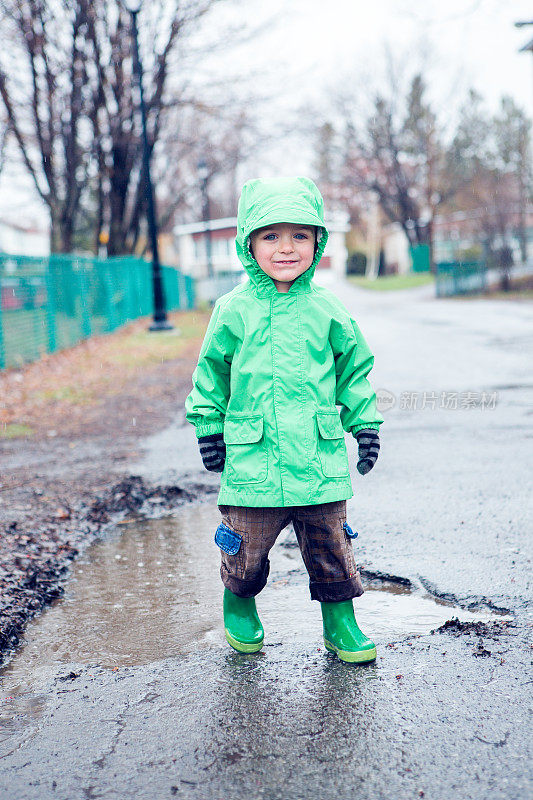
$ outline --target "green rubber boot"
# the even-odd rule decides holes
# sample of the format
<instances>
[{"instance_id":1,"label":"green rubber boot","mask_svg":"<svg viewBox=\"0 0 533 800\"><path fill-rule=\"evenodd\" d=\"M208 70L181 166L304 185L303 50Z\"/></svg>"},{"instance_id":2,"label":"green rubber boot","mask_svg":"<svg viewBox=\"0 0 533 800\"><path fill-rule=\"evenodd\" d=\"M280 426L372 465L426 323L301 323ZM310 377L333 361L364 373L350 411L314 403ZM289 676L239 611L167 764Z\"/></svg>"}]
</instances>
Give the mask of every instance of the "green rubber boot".
<instances>
[{"instance_id":1,"label":"green rubber boot","mask_svg":"<svg viewBox=\"0 0 533 800\"><path fill-rule=\"evenodd\" d=\"M375 660L377 655L375 644L361 632L355 619L352 600L338 602L321 602L323 623L324 641L326 649L330 652L335 653L343 662L358 663L365 663Z\"/></svg>"},{"instance_id":2,"label":"green rubber boot","mask_svg":"<svg viewBox=\"0 0 533 800\"><path fill-rule=\"evenodd\" d=\"M257 652L263 647L264 630L256 610L255 598L240 598L225 587L223 598L223 610L226 641L238 652L249 653Z\"/></svg>"}]
</instances>

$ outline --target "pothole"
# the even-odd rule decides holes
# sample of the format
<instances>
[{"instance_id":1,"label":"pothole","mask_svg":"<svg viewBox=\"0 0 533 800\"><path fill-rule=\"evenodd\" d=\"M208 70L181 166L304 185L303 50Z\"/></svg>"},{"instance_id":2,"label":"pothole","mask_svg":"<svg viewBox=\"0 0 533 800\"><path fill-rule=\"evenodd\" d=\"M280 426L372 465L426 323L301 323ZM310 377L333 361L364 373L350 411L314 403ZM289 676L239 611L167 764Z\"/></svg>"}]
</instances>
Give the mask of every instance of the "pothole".
<instances>
[{"instance_id":1,"label":"pothole","mask_svg":"<svg viewBox=\"0 0 533 800\"><path fill-rule=\"evenodd\" d=\"M144 664L170 657L177 657L198 649L226 646L223 636L221 608L222 586L219 575L219 552L213 542L213 533L220 520L217 505L203 503L183 506L172 518L127 522L88 549L82 559L75 564L63 598L27 627L21 651L0 674L0 685L7 689L35 686L35 675L68 674L73 665L91 664L107 668ZM408 635L428 633L454 616L462 621L487 621L506 618L487 610L468 611L423 591L414 591L407 580L368 572L363 574L366 592L355 600L356 615L361 628L379 644ZM306 644L321 641L321 621L319 604L310 600L307 575L298 549L283 547L281 542L271 553L272 568L269 583L256 602L266 631L266 643Z\"/></svg>"}]
</instances>

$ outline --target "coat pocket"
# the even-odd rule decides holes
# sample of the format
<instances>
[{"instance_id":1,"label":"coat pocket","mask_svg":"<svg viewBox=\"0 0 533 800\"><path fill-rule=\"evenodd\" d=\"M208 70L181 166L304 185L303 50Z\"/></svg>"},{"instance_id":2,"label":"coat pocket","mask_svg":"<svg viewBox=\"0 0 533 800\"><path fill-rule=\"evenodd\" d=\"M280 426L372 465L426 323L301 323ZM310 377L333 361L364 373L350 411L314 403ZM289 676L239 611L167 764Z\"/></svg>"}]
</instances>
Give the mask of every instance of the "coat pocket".
<instances>
[{"instance_id":1,"label":"coat pocket","mask_svg":"<svg viewBox=\"0 0 533 800\"><path fill-rule=\"evenodd\" d=\"M228 414L225 419L223 436L226 446L225 476L229 482L238 483L256 483L264 481L267 476L268 467L266 441L264 437L263 420L263 414L246 414Z\"/></svg>"},{"instance_id":2,"label":"coat pocket","mask_svg":"<svg viewBox=\"0 0 533 800\"><path fill-rule=\"evenodd\" d=\"M349 467L344 434L338 411L323 411L317 410L316 414L318 433L318 454L323 472L326 477L343 477L349 475Z\"/></svg>"}]
</instances>

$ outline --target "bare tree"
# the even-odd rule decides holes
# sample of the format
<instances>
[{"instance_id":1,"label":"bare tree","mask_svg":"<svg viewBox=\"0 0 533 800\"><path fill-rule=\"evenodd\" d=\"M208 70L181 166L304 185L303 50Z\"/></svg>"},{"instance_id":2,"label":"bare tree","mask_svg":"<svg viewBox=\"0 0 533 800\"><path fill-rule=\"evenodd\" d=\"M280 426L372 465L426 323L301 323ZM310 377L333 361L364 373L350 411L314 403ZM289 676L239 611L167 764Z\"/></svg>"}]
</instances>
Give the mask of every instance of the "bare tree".
<instances>
[{"instance_id":1,"label":"bare tree","mask_svg":"<svg viewBox=\"0 0 533 800\"><path fill-rule=\"evenodd\" d=\"M398 87L394 84L388 97L379 92L374 96L372 107L362 125L352 105L345 105L345 119L342 133L345 143L345 156L343 182L360 192L374 192L385 215L392 221L400 224L410 244L429 244L432 262L433 234L433 222L438 209L453 195L457 188L446 168L446 150L436 115L426 97L425 81L420 73L412 78L407 94L402 97Z\"/></svg>"},{"instance_id":2,"label":"bare tree","mask_svg":"<svg viewBox=\"0 0 533 800\"><path fill-rule=\"evenodd\" d=\"M198 183L196 165L200 156L207 158L213 176L222 169L231 170L246 151L246 131L249 125L244 108L245 100L233 96L227 74L218 85L211 77L203 87L199 81L192 82L190 76L198 71L198 62L205 58L205 49L192 46L189 38L204 18L221 0L176 0L172 5L165 0L153 0L140 15L139 26L144 44L144 89L146 100L149 149L153 157L154 181L158 188L161 230L171 227L175 214L190 205ZM136 84L133 78L130 21L118 0L84 0L89 20L89 35L93 47L98 101L92 121L94 133L94 151L98 166L95 195L97 199L96 236L104 226L109 230L108 254L133 251L139 242L145 207L142 176L141 136ZM219 37L224 48L237 37Z\"/></svg>"},{"instance_id":3,"label":"bare tree","mask_svg":"<svg viewBox=\"0 0 533 800\"><path fill-rule=\"evenodd\" d=\"M449 172L463 176L463 183L449 207L466 212L471 219L470 228L483 244L488 261L502 269L502 287L509 288L509 275L513 260L511 242L513 235L518 234L522 259L526 260L526 220L527 204L531 197L530 122L523 111L509 98L503 96L498 114L491 116L484 106L482 96L470 89L467 100L460 110L458 126L449 151Z\"/></svg>"},{"instance_id":4,"label":"bare tree","mask_svg":"<svg viewBox=\"0 0 533 800\"><path fill-rule=\"evenodd\" d=\"M9 129L9 123L5 121L0 123L0 174L4 168L5 162L5 158L7 146L8 137Z\"/></svg>"},{"instance_id":5,"label":"bare tree","mask_svg":"<svg viewBox=\"0 0 533 800\"><path fill-rule=\"evenodd\" d=\"M92 231L92 248L97 249L102 231L108 232L108 254L134 251L141 235L145 206L142 176L142 155L138 92L133 72L130 16L119 0L0 0L0 29L14 46L0 58L0 94L25 167L32 176L37 191L50 209L52 251L71 251L77 230ZM203 19L221 0L155 0L145 4L139 16L140 42L143 60L149 148L153 156L154 173L163 197L162 227L171 225L174 213L187 202L186 192L191 189L199 148L210 149L213 174L225 168L231 171L252 140L246 141L247 118L243 108L245 100L233 104L227 75L224 83L225 102L213 100L214 81L208 79L207 91L196 78L197 66L206 54L201 42L193 41ZM223 37L216 31L221 47L235 46L234 36Z\"/></svg>"},{"instance_id":6,"label":"bare tree","mask_svg":"<svg viewBox=\"0 0 533 800\"><path fill-rule=\"evenodd\" d=\"M105 225L109 233L108 253L113 254L134 249L139 236L145 201L142 180L141 141L140 122L136 111L138 107L137 88L133 74L130 17L118 0L109 2L82 0L89 20L89 38L92 45L95 74L95 94L98 99L91 119L94 135L94 152L98 164L96 196L97 200L96 237ZM217 0L195 0L191 2L175 2L168 16L169 4L161 0L150 4L149 12L141 17L143 34L151 43L150 58L145 59L144 89L146 98L149 151L153 151L160 136L166 110L179 100L166 93L171 59L179 39L212 8Z\"/></svg>"},{"instance_id":7,"label":"bare tree","mask_svg":"<svg viewBox=\"0 0 533 800\"><path fill-rule=\"evenodd\" d=\"M0 7L0 22L4 39L13 45L0 53L0 92L10 128L17 143L24 165L31 176L38 194L49 208L51 223L51 247L54 252L71 250L74 230L89 166L90 135L84 123L93 98L88 90L87 67L89 55L86 45L87 19L84 8L79 2L63 0L2 0Z\"/></svg>"},{"instance_id":8,"label":"bare tree","mask_svg":"<svg viewBox=\"0 0 533 800\"><path fill-rule=\"evenodd\" d=\"M352 81L354 87L335 94L335 106L328 115L320 114L320 123L314 129L317 176L329 194L349 209L352 222L365 220L360 211L370 207L369 198L376 198L384 215L401 226L410 245L428 243L432 264L435 217L439 212L468 211L468 229L479 237L493 261L500 250L501 261L509 262L510 236L518 231L522 258L526 258L526 208L533 188L530 153L530 121L510 98L503 98L498 114L492 116L485 110L482 96L471 88L465 102L454 114L449 111L453 103L448 102L437 112L427 98L426 64L409 79L408 65L386 53L387 79L383 90L368 95L368 81Z\"/></svg>"},{"instance_id":9,"label":"bare tree","mask_svg":"<svg viewBox=\"0 0 533 800\"><path fill-rule=\"evenodd\" d=\"M162 230L170 229L177 216L182 217L199 218L202 212L202 203L197 165L200 160L205 161L208 172L208 181L212 215L229 216L235 213L237 200L236 172L238 167L255 149L265 136L250 119L243 101L216 103L210 100L209 104L190 105L171 110L161 135L161 146L157 163L158 186L159 192L160 225Z\"/></svg>"},{"instance_id":10,"label":"bare tree","mask_svg":"<svg viewBox=\"0 0 533 800\"><path fill-rule=\"evenodd\" d=\"M523 110L519 108L511 97L505 95L501 100L500 109L493 122L496 145L496 151L498 162L497 166L503 174L512 177L515 188L513 204L517 211L515 216L521 252L521 258L525 262L527 258L527 232L526 217L527 205L532 196L531 131L531 122L527 117Z\"/></svg>"}]
</instances>

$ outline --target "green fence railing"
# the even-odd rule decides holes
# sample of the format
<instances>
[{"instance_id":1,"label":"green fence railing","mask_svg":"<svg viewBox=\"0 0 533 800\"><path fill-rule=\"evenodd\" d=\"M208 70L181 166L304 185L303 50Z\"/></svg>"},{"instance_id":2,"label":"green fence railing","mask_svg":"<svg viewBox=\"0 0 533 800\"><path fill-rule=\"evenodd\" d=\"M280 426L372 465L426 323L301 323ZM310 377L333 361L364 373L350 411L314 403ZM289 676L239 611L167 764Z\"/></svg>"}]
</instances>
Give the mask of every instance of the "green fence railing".
<instances>
[{"instance_id":1,"label":"green fence railing","mask_svg":"<svg viewBox=\"0 0 533 800\"><path fill-rule=\"evenodd\" d=\"M429 244L419 244L408 247L411 258L413 272L417 273L430 271L430 265L431 257Z\"/></svg>"},{"instance_id":2,"label":"green fence railing","mask_svg":"<svg viewBox=\"0 0 533 800\"><path fill-rule=\"evenodd\" d=\"M443 297L482 291L487 287L487 271L486 264L481 261L455 261L453 262L440 262L436 264L436 293L437 297Z\"/></svg>"},{"instance_id":3,"label":"green fence railing","mask_svg":"<svg viewBox=\"0 0 533 800\"><path fill-rule=\"evenodd\" d=\"M53 255L42 258L0 254L0 369L36 360L43 355L72 345L95 334L111 332L129 321L153 313L152 275L151 264L141 259L127 256L103 259L70 255ZM195 301L194 279L169 266L163 266L162 270L167 310L193 309Z\"/></svg>"}]
</instances>

